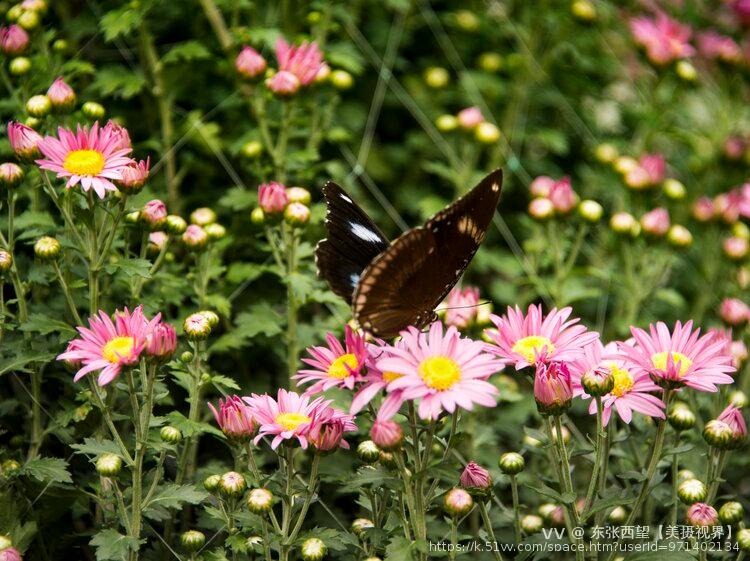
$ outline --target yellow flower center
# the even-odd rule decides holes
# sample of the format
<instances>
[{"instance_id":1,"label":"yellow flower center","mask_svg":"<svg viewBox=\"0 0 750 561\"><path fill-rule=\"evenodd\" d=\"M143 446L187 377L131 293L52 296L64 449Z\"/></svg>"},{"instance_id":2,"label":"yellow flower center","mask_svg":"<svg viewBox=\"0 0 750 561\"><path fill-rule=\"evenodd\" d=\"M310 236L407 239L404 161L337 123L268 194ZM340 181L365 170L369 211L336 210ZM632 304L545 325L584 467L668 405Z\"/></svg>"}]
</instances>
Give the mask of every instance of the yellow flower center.
<instances>
[{"instance_id":1,"label":"yellow flower center","mask_svg":"<svg viewBox=\"0 0 750 561\"><path fill-rule=\"evenodd\" d=\"M611 365L610 370L614 383L611 393L618 397L620 397L629 391L633 387L634 383L633 377L631 375L628 371L615 365Z\"/></svg>"},{"instance_id":2,"label":"yellow flower center","mask_svg":"<svg viewBox=\"0 0 750 561\"><path fill-rule=\"evenodd\" d=\"M382 377L384 381L388 383L399 378L403 376L404 375L399 373L387 371L382 373Z\"/></svg>"},{"instance_id":3,"label":"yellow flower center","mask_svg":"<svg viewBox=\"0 0 750 561\"><path fill-rule=\"evenodd\" d=\"M339 379L343 379L350 375L350 372L359 366L358 360L354 354L349 353L339 357L333 361L328 369L328 376Z\"/></svg>"},{"instance_id":4,"label":"yellow flower center","mask_svg":"<svg viewBox=\"0 0 750 561\"><path fill-rule=\"evenodd\" d=\"M418 370L419 374L428 387L441 391L446 390L450 388L461 379L461 371L459 365L453 360L447 357L441 356L434 356L427 359L420 363Z\"/></svg>"},{"instance_id":5,"label":"yellow flower center","mask_svg":"<svg viewBox=\"0 0 750 561\"><path fill-rule=\"evenodd\" d=\"M512 351L522 356L529 364L533 364L536 360L536 356L541 354L545 349L547 354L554 352L555 347L549 338L537 335L531 335L518 340L512 347Z\"/></svg>"},{"instance_id":6,"label":"yellow flower center","mask_svg":"<svg viewBox=\"0 0 750 561\"><path fill-rule=\"evenodd\" d=\"M116 337L107 342L102 349L102 357L112 363L118 363L123 358L128 358L132 353L135 341L133 337L126 336Z\"/></svg>"},{"instance_id":7,"label":"yellow flower center","mask_svg":"<svg viewBox=\"0 0 750 561\"><path fill-rule=\"evenodd\" d=\"M299 413L280 413L275 418L275 422L283 427L286 431L293 431L301 424L310 422L312 420L309 416Z\"/></svg>"},{"instance_id":8,"label":"yellow flower center","mask_svg":"<svg viewBox=\"0 0 750 561\"><path fill-rule=\"evenodd\" d=\"M105 162L104 156L99 151L86 149L70 151L65 158L63 165L64 169L73 174L84 176L94 176L100 174L104 168Z\"/></svg>"},{"instance_id":9,"label":"yellow flower center","mask_svg":"<svg viewBox=\"0 0 750 561\"><path fill-rule=\"evenodd\" d=\"M686 372L692 365L692 360L685 355L681 353L673 351L665 351L653 354L651 360L655 368L665 371L667 370L668 357L671 353L671 358L673 363L678 369L679 376L684 376Z\"/></svg>"}]
</instances>

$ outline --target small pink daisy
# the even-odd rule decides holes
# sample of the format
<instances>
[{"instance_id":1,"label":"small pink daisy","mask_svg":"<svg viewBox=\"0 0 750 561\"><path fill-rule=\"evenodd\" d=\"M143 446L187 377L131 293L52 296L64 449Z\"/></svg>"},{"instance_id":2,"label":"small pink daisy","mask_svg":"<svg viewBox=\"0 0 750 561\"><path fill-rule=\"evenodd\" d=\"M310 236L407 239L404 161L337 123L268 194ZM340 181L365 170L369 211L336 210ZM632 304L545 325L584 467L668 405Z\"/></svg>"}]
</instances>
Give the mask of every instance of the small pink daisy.
<instances>
[{"instance_id":1,"label":"small pink daisy","mask_svg":"<svg viewBox=\"0 0 750 561\"><path fill-rule=\"evenodd\" d=\"M403 399L419 400L418 413L422 419L437 419L443 410L452 413L459 407L470 411L476 403L490 408L495 406L495 396L498 392L497 388L485 380L503 368L503 363L487 352L483 343L462 337L455 327L449 327L444 334L441 322L434 322L425 334L413 327L401 332L402 345L385 347L383 354L377 361L377 367L384 372L392 372L402 375L388 383L387 391L401 391Z\"/></svg>"},{"instance_id":2,"label":"small pink daisy","mask_svg":"<svg viewBox=\"0 0 750 561\"><path fill-rule=\"evenodd\" d=\"M106 191L114 191L116 187L111 180L121 180L123 169L136 163L126 155L131 152L131 148L124 146L122 136L116 132L116 128L107 126L101 129L96 122L91 128L79 125L76 132L60 127L58 129L58 138L47 136L37 144L44 157L36 161L40 168L55 172L58 178L69 178L65 187L70 188L79 183L85 192L92 188L100 198L104 198Z\"/></svg>"},{"instance_id":3,"label":"small pink daisy","mask_svg":"<svg viewBox=\"0 0 750 561\"><path fill-rule=\"evenodd\" d=\"M581 386L581 377L588 372L600 372L613 377L614 385L613 389L602 397L604 427L608 424L613 408L625 423L631 423L633 411L652 417L663 419L665 405L663 401L650 393L662 391L650 378L648 374L642 372L636 375L627 369L625 362L619 359L617 343L610 343L604 346L598 340L584 348L584 355L572 363L574 395L586 399L592 399ZM596 402L592 400L589 407L589 414L596 414Z\"/></svg>"},{"instance_id":4,"label":"small pink daisy","mask_svg":"<svg viewBox=\"0 0 750 561\"><path fill-rule=\"evenodd\" d=\"M161 313L149 321L143 313L142 306L138 306L132 313L126 308L122 311L115 311L114 321L101 309L98 315L90 318L88 328L82 326L76 327L81 336L70 343L66 351L56 358L81 365L74 378L76 382L89 372L100 371L97 384L103 386L111 382L123 368L137 363L148 342L149 335L160 322Z\"/></svg>"},{"instance_id":5,"label":"small pink daisy","mask_svg":"<svg viewBox=\"0 0 750 561\"><path fill-rule=\"evenodd\" d=\"M349 445L347 441L343 439L343 435L347 432L355 432L357 429L353 416L347 414L340 410L330 407L322 405L315 410L308 434L308 439L318 452L330 452L340 447L345 449L349 449Z\"/></svg>"},{"instance_id":6,"label":"small pink daisy","mask_svg":"<svg viewBox=\"0 0 750 561\"><path fill-rule=\"evenodd\" d=\"M341 344L331 332L327 336L328 347L320 346L310 347L307 351L312 358L302 358L303 362L313 368L302 370L292 378L298 380L297 385L300 386L310 382L316 382L304 392L308 395L316 394L327 390L333 387L343 387L352 390L356 382L361 380L361 371L365 365L368 357L367 347L364 335L355 332L348 324L345 328L345 345Z\"/></svg>"},{"instance_id":7,"label":"small pink daisy","mask_svg":"<svg viewBox=\"0 0 750 561\"><path fill-rule=\"evenodd\" d=\"M677 321L672 334L665 323L650 324L648 333L642 329L631 327L631 332L635 340L635 346L620 344L619 351L629 370L636 376L647 373L655 383L663 387L674 388L686 386L702 391L717 392L716 384L729 384L734 379L728 374L734 372L733 358L724 341L711 333L700 335L700 329L693 330L693 321L683 324Z\"/></svg>"},{"instance_id":8,"label":"small pink daisy","mask_svg":"<svg viewBox=\"0 0 750 561\"><path fill-rule=\"evenodd\" d=\"M378 340L376 344L368 343L368 360L366 372L361 380L363 384L352 400L350 408L350 414L355 415L371 402L380 391L385 390L389 383L403 375L401 374L387 371L383 372L377 366L377 361L388 347L383 340ZM401 391L395 390L389 392L382 402L377 415L378 420L386 420L392 418L398 411L404 400ZM400 339L393 344L397 347L404 345Z\"/></svg>"},{"instance_id":9,"label":"small pink daisy","mask_svg":"<svg viewBox=\"0 0 750 561\"><path fill-rule=\"evenodd\" d=\"M533 365L540 360L544 362L569 362L581 356L583 347L598 339L597 332L589 332L583 325L576 325L580 319L567 320L573 310L569 307L558 310L554 307L545 318L541 305L531 304L525 316L518 306L514 308L508 307L506 315L501 317L495 315L489 316L497 328L485 331L494 344L487 347L489 351L508 363L514 364L517 370Z\"/></svg>"},{"instance_id":10,"label":"small pink daisy","mask_svg":"<svg viewBox=\"0 0 750 561\"><path fill-rule=\"evenodd\" d=\"M300 84L304 86L313 82L323 63L323 56L316 42L309 43L305 42L298 46L293 46L286 42L283 38L279 38L276 43L275 49L280 71L290 73L298 79Z\"/></svg>"},{"instance_id":11,"label":"small pink daisy","mask_svg":"<svg viewBox=\"0 0 750 561\"><path fill-rule=\"evenodd\" d=\"M243 398L250 407L253 419L259 424L259 431L254 440L256 444L265 436L274 436L271 446L275 450L284 440L297 439L303 448L307 449L309 432L315 427L314 420L319 414L319 409L328 407L332 401L319 397L311 401L309 396L299 394L279 388L276 400L267 394L260 395L254 394L252 396Z\"/></svg>"}]
</instances>

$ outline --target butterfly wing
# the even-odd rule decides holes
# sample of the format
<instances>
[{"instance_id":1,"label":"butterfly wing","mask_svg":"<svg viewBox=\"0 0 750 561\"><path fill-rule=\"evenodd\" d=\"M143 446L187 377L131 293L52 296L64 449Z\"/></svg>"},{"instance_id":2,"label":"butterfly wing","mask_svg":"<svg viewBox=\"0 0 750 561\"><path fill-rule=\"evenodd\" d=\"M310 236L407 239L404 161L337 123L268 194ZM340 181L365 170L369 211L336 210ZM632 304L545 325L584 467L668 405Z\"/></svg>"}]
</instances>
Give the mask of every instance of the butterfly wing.
<instances>
[{"instance_id":1,"label":"butterfly wing","mask_svg":"<svg viewBox=\"0 0 750 561\"><path fill-rule=\"evenodd\" d=\"M325 279L334 293L351 303L353 294L362 273L372 260L389 246L389 242L379 229L367 215L351 198L343 189L334 183L329 182L322 188L327 208L325 224L328 236L319 242L315 251L315 256L319 277Z\"/></svg>"},{"instance_id":2,"label":"butterfly wing","mask_svg":"<svg viewBox=\"0 0 750 561\"><path fill-rule=\"evenodd\" d=\"M354 295L353 306L354 317L364 329L379 337L393 337L410 324L420 328L434 320L434 310L458 281L470 262L484 238L499 201L502 182L502 170L495 170L468 193L437 214L422 227L407 232L398 238L371 263L362 274Z\"/></svg>"}]
</instances>

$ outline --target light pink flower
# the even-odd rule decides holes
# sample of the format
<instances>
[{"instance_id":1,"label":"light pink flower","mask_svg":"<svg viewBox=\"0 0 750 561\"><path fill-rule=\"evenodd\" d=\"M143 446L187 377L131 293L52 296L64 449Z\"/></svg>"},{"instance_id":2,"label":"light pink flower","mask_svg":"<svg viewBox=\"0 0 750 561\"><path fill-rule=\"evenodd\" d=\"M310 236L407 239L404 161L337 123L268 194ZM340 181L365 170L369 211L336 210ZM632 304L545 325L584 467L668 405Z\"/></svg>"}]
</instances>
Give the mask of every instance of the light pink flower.
<instances>
[{"instance_id":1,"label":"light pink flower","mask_svg":"<svg viewBox=\"0 0 750 561\"><path fill-rule=\"evenodd\" d=\"M71 108L76 102L76 95L74 90L66 83L62 77L58 77L52 84L47 91L47 95L53 107L66 110Z\"/></svg>"},{"instance_id":2,"label":"light pink flower","mask_svg":"<svg viewBox=\"0 0 750 561\"><path fill-rule=\"evenodd\" d=\"M332 333L327 333L327 340L328 346L316 346L308 348L307 351L311 358L302 358L303 362L313 368L299 371L292 379L298 380L298 386L314 382L306 391L307 396L323 392L333 387L344 387L350 390L354 389L355 384L362 380L361 373L368 359L368 352L364 334L356 333L348 324L345 328L345 341L343 346Z\"/></svg>"},{"instance_id":3,"label":"light pink flower","mask_svg":"<svg viewBox=\"0 0 750 561\"><path fill-rule=\"evenodd\" d=\"M655 153L653 154L643 154L639 160L639 165L647 174L651 184L656 184L660 183L664 180L665 174L666 162L664 156L660 154Z\"/></svg>"},{"instance_id":4,"label":"light pink flower","mask_svg":"<svg viewBox=\"0 0 750 561\"><path fill-rule=\"evenodd\" d=\"M686 516L687 521L694 526L714 526L718 524L718 513L713 507L705 503L693 503L688 509Z\"/></svg>"},{"instance_id":5,"label":"light pink flower","mask_svg":"<svg viewBox=\"0 0 750 561\"><path fill-rule=\"evenodd\" d=\"M729 384L734 380L729 374L735 371L731 354L727 353L724 343L716 340L713 334L700 335L700 329L693 330L693 321L683 324L677 321L672 333L664 322L649 325L649 333L639 328L631 327L631 332L635 340L635 346L620 344L619 351L629 370L635 377L646 372L657 385L670 388L686 386L702 391L717 392L716 384Z\"/></svg>"},{"instance_id":6,"label":"light pink flower","mask_svg":"<svg viewBox=\"0 0 750 561\"><path fill-rule=\"evenodd\" d=\"M354 421L354 417L334 408L327 406L320 406L314 413L307 438L317 451L325 453L333 451L339 448L349 449L349 443L342 438L346 432L353 432L358 429Z\"/></svg>"},{"instance_id":7,"label":"light pink flower","mask_svg":"<svg viewBox=\"0 0 750 561\"><path fill-rule=\"evenodd\" d=\"M403 439L403 430L399 424L391 420L386 420L376 419L373 424L370 431L370 437L375 444L381 449L388 450L397 447Z\"/></svg>"},{"instance_id":8,"label":"light pink flower","mask_svg":"<svg viewBox=\"0 0 750 561\"><path fill-rule=\"evenodd\" d=\"M353 398L350 408L350 414L357 414L381 391L385 390L389 383L402 375L395 372L382 371L375 365L387 346L384 341L378 339L377 344L367 343L368 352L369 356L366 371L361 380L361 388ZM377 418L381 420L391 419L399 410L404 400L401 395L402 391L390 391L383 400L377 414ZM399 339L393 345L402 347L403 341Z\"/></svg>"},{"instance_id":9,"label":"light pink flower","mask_svg":"<svg viewBox=\"0 0 750 561\"><path fill-rule=\"evenodd\" d=\"M724 252L729 258L738 260L744 258L750 250L750 244L746 238L735 236L731 236L723 240L722 245Z\"/></svg>"},{"instance_id":10,"label":"light pink flower","mask_svg":"<svg viewBox=\"0 0 750 561\"><path fill-rule=\"evenodd\" d=\"M556 182L552 177L546 176L537 176L532 182L529 187L532 196L537 197L548 197L552 187Z\"/></svg>"},{"instance_id":11,"label":"light pink flower","mask_svg":"<svg viewBox=\"0 0 750 561\"><path fill-rule=\"evenodd\" d=\"M132 145L129 133L127 129L116 122L109 119L104 128L109 131L114 138L114 144L117 149L132 149Z\"/></svg>"},{"instance_id":12,"label":"light pink flower","mask_svg":"<svg viewBox=\"0 0 750 561\"><path fill-rule=\"evenodd\" d=\"M743 442L747 436L747 426L740 408L733 405L729 405L720 413L717 419L727 424L731 428L735 442Z\"/></svg>"},{"instance_id":13,"label":"light pink flower","mask_svg":"<svg viewBox=\"0 0 750 561\"><path fill-rule=\"evenodd\" d=\"M104 311L100 310L98 316L92 316L89 320L89 327L77 326L80 335L74 348L69 347L66 351L58 356L56 360L79 361L83 364L74 377L74 381L79 381L84 375L99 370L98 385L103 386L111 382L118 375L122 368L136 364L148 341L148 336L160 322L161 313L149 321L143 313L142 306L137 306L131 314L127 307L122 311L116 311L114 322Z\"/></svg>"},{"instance_id":14,"label":"light pink flower","mask_svg":"<svg viewBox=\"0 0 750 561\"><path fill-rule=\"evenodd\" d=\"M545 316L540 305L530 304L525 315L518 306L514 308L508 307L506 315L502 316L492 315L491 319L497 328L484 332L495 343L487 349L509 363L514 364L517 370L533 365L540 360L563 362L574 360L582 354L585 346L598 339L598 333L587 331L586 327L578 324L579 318L568 320L573 308L568 307L558 310L554 308Z\"/></svg>"},{"instance_id":15,"label":"light pink flower","mask_svg":"<svg viewBox=\"0 0 750 561\"><path fill-rule=\"evenodd\" d=\"M40 155L39 144L43 139L34 129L18 122L9 122L7 128L9 141L12 149L16 155L25 160L34 159Z\"/></svg>"},{"instance_id":16,"label":"light pink flower","mask_svg":"<svg viewBox=\"0 0 750 561\"><path fill-rule=\"evenodd\" d=\"M0 551L0 561L23 561L20 553L16 548L12 547L8 547Z\"/></svg>"},{"instance_id":17,"label":"light pink flower","mask_svg":"<svg viewBox=\"0 0 750 561\"><path fill-rule=\"evenodd\" d=\"M701 197L694 202L692 209L693 217L700 222L706 222L712 220L715 214L714 202L708 197Z\"/></svg>"},{"instance_id":18,"label":"light pink flower","mask_svg":"<svg viewBox=\"0 0 750 561\"><path fill-rule=\"evenodd\" d=\"M118 183L121 189L126 192L136 191L142 188L149 176L150 170L150 156L145 160L141 160L121 169L121 178Z\"/></svg>"},{"instance_id":19,"label":"light pink flower","mask_svg":"<svg viewBox=\"0 0 750 561\"><path fill-rule=\"evenodd\" d=\"M251 79L256 77L266 71L267 64L263 56L250 46L244 46L238 55L235 60L235 67L238 73L243 77L247 79Z\"/></svg>"},{"instance_id":20,"label":"light pink flower","mask_svg":"<svg viewBox=\"0 0 750 561\"><path fill-rule=\"evenodd\" d=\"M462 289L458 287L454 287L448 294L445 304L445 324L449 326L454 326L460 329L464 328L470 325L477 315L480 295L478 288L469 286Z\"/></svg>"},{"instance_id":21,"label":"light pink flower","mask_svg":"<svg viewBox=\"0 0 750 561\"><path fill-rule=\"evenodd\" d=\"M166 204L157 198L146 203L140 213L140 218L147 224L152 227L160 227L166 219L168 213L167 212Z\"/></svg>"},{"instance_id":22,"label":"light pink flower","mask_svg":"<svg viewBox=\"0 0 750 561\"><path fill-rule=\"evenodd\" d=\"M267 87L274 93L280 96L290 96L296 93L300 87L300 82L296 75L290 72L284 71L279 71L266 81Z\"/></svg>"},{"instance_id":23,"label":"light pink flower","mask_svg":"<svg viewBox=\"0 0 750 561\"><path fill-rule=\"evenodd\" d=\"M282 213L289 201L287 191L285 186L277 182L272 182L265 184L260 184L258 188L258 195L259 205L266 214Z\"/></svg>"},{"instance_id":24,"label":"light pink flower","mask_svg":"<svg viewBox=\"0 0 750 561\"><path fill-rule=\"evenodd\" d=\"M465 129L473 129L485 120L480 108L473 106L461 110L457 115L457 119L460 126Z\"/></svg>"},{"instance_id":25,"label":"light pink flower","mask_svg":"<svg viewBox=\"0 0 750 561\"><path fill-rule=\"evenodd\" d=\"M249 397L242 398L250 407L252 416L259 426L258 434L253 441L257 444L264 436L274 436L271 446L274 450L285 440L296 439L305 450L309 444L308 437L319 409L329 407L331 401L319 397L311 401L310 397L282 389L278 389L277 400L266 394L261 395L253 394Z\"/></svg>"},{"instance_id":26,"label":"light pink flower","mask_svg":"<svg viewBox=\"0 0 750 561\"><path fill-rule=\"evenodd\" d=\"M537 365L534 380L534 396L539 412L543 415L558 415L570 407L573 395L570 371L564 362L544 362L540 361Z\"/></svg>"},{"instance_id":27,"label":"light pink flower","mask_svg":"<svg viewBox=\"0 0 750 561\"><path fill-rule=\"evenodd\" d=\"M183 243L192 248L200 248L206 244L208 239L208 235L203 227L194 224L189 224L182 236Z\"/></svg>"},{"instance_id":28,"label":"light pink flower","mask_svg":"<svg viewBox=\"0 0 750 561\"><path fill-rule=\"evenodd\" d=\"M471 460L465 467L460 477L460 486L468 490L480 490L484 491L489 489L492 485L492 479L490 474L487 469L472 461Z\"/></svg>"},{"instance_id":29,"label":"light pink flower","mask_svg":"<svg viewBox=\"0 0 750 561\"><path fill-rule=\"evenodd\" d=\"M668 209L661 207L652 210L642 216L640 221L642 227L645 232L654 236L662 237L666 234L670 226L670 219Z\"/></svg>"},{"instance_id":30,"label":"light pink flower","mask_svg":"<svg viewBox=\"0 0 750 561\"><path fill-rule=\"evenodd\" d=\"M5 27L0 27L0 49L5 55L16 56L22 54L29 44L29 35L23 28L15 24Z\"/></svg>"},{"instance_id":31,"label":"light pink flower","mask_svg":"<svg viewBox=\"0 0 750 561\"><path fill-rule=\"evenodd\" d=\"M645 48L648 57L655 65L664 65L674 60L691 56L695 53L695 49L688 42L691 36L692 32L690 27L682 24L660 11L655 18L645 17L631 18L630 23L631 32L636 42Z\"/></svg>"},{"instance_id":32,"label":"light pink flower","mask_svg":"<svg viewBox=\"0 0 750 561\"><path fill-rule=\"evenodd\" d=\"M413 327L401 332L403 344L399 346L386 346L377 362L377 368L385 372L393 372L401 375L388 384L387 391L401 391L404 400L419 400L418 413L422 419L437 419L442 411L452 413L458 408L470 410L477 404L488 407L495 407L495 396L498 392L497 388L485 380L503 368L503 363L485 351L484 343L461 337L455 327L449 327L444 334L441 322L434 322L425 334Z\"/></svg>"},{"instance_id":33,"label":"light pink flower","mask_svg":"<svg viewBox=\"0 0 750 561\"><path fill-rule=\"evenodd\" d=\"M698 49L701 55L710 59L719 59L725 62L732 63L737 62L742 59L742 51L738 43L730 37L722 35L712 30L697 35Z\"/></svg>"},{"instance_id":34,"label":"light pink flower","mask_svg":"<svg viewBox=\"0 0 750 561\"><path fill-rule=\"evenodd\" d=\"M735 223L739 218L743 205L743 197L742 192L738 189L734 189L729 192L720 194L714 198L714 204L715 212L720 215L723 221L729 224Z\"/></svg>"},{"instance_id":35,"label":"light pink flower","mask_svg":"<svg viewBox=\"0 0 750 561\"><path fill-rule=\"evenodd\" d=\"M743 301L737 298L726 298L721 302L720 311L721 317L725 323L735 326L745 323L748 319L750 315L750 307Z\"/></svg>"},{"instance_id":36,"label":"light pink flower","mask_svg":"<svg viewBox=\"0 0 750 561\"><path fill-rule=\"evenodd\" d=\"M146 344L145 351L147 355L164 362L168 361L174 353L177 345L175 328L171 324L164 322L158 322L146 336Z\"/></svg>"},{"instance_id":37,"label":"light pink flower","mask_svg":"<svg viewBox=\"0 0 750 561\"><path fill-rule=\"evenodd\" d=\"M577 203L577 194L573 191L570 178L567 175L553 184L550 189L549 198L556 212L565 214L571 211Z\"/></svg>"},{"instance_id":38,"label":"light pink flower","mask_svg":"<svg viewBox=\"0 0 750 561\"><path fill-rule=\"evenodd\" d=\"M58 138L47 136L37 145L45 158L37 161L41 169L55 172L58 178L69 178L65 187L70 188L80 183L83 190L93 189L100 198L104 198L107 191L112 191L116 189L111 180L121 180L123 168L132 165L135 161L126 156L132 149L118 147L119 139L110 127L100 128L96 122L90 129L79 124L75 133L62 127L58 128Z\"/></svg>"},{"instance_id":39,"label":"light pink flower","mask_svg":"<svg viewBox=\"0 0 750 561\"><path fill-rule=\"evenodd\" d=\"M555 210L554 205L551 200L545 197L539 197L533 199L529 204L528 210L530 215L535 219L544 220L549 218L553 215Z\"/></svg>"},{"instance_id":40,"label":"light pink flower","mask_svg":"<svg viewBox=\"0 0 750 561\"><path fill-rule=\"evenodd\" d=\"M304 86L313 82L323 63L323 56L316 42L309 43L305 42L298 46L291 45L281 38L279 38L276 43L275 49L280 71L288 72L296 76L300 84Z\"/></svg>"},{"instance_id":41,"label":"light pink flower","mask_svg":"<svg viewBox=\"0 0 750 561\"><path fill-rule=\"evenodd\" d=\"M251 407L247 404L237 395L227 396L226 401L220 399L218 409L208 402L208 405L217 423L227 437L237 439L248 439L254 435L256 430L256 425L252 415Z\"/></svg>"}]
</instances>

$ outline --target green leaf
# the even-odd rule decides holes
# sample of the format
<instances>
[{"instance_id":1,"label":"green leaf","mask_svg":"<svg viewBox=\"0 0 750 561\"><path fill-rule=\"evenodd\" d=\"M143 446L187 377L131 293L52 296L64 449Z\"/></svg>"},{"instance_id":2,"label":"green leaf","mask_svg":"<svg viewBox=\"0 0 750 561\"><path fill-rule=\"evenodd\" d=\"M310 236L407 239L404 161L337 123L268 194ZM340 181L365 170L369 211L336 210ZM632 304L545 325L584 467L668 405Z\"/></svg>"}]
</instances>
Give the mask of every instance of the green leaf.
<instances>
[{"instance_id":1,"label":"green leaf","mask_svg":"<svg viewBox=\"0 0 750 561\"><path fill-rule=\"evenodd\" d=\"M105 273L114 274L118 271L122 272L129 278L136 276L144 278L149 278L150 269L152 265L151 262L145 259L135 258L125 259L110 263L104 266Z\"/></svg>"},{"instance_id":2,"label":"green leaf","mask_svg":"<svg viewBox=\"0 0 750 561\"><path fill-rule=\"evenodd\" d=\"M75 450L77 454L82 454L94 456L98 456L104 454L114 454L122 458L122 454L118 445L113 440L97 440L93 438L84 438L83 444L74 444L70 446Z\"/></svg>"},{"instance_id":3,"label":"green leaf","mask_svg":"<svg viewBox=\"0 0 750 561\"><path fill-rule=\"evenodd\" d=\"M48 482L72 483L72 479L67 469L67 462L60 458L49 458L39 457L28 460L19 471L20 474L29 476L41 481Z\"/></svg>"},{"instance_id":4,"label":"green leaf","mask_svg":"<svg viewBox=\"0 0 750 561\"><path fill-rule=\"evenodd\" d=\"M159 506L168 509L178 508L184 503L195 504L199 503L208 497L208 493L204 491L198 490L195 486L190 484L180 485L173 483L169 483L160 488L143 508Z\"/></svg>"},{"instance_id":5,"label":"green leaf","mask_svg":"<svg viewBox=\"0 0 750 561\"><path fill-rule=\"evenodd\" d=\"M226 278L229 282L238 284L246 282L252 282L269 270L268 266L263 264L243 262L235 262L230 265L226 274Z\"/></svg>"},{"instance_id":6,"label":"green leaf","mask_svg":"<svg viewBox=\"0 0 750 561\"><path fill-rule=\"evenodd\" d=\"M146 79L142 71L132 71L121 65L112 65L99 69L91 86L95 90L104 96L110 96L125 99L129 99L140 93L146 85Z\"/></svg>"},{"instance_id":7,"label":"green leaf","mask_svg":"<svg viewBox=\"0 0 750 561\"><path fill-rule=\"evenodd\" d=\"M139 10L133 8L131 3L125 3L125 5L118 9L110 11L103 16L100 21L100 26L103 32L105 40L109 42L116 38L129 33L135 29L142 21L143 15Z\"/></svg>"},{"instance_id":8,"label":"green leaf","mask_svg":"<svg viewBox=\"0 0 750 561\"><path fill-rule=\"evenodd\" d=\"M392 539L386 548L384 561L413 561L414 557L412 547L412 543L403 536L397 536Z\"/></svg>"},{"instance_id":9,"label":"green leaf","mask_svg":"<svg viewBox=\"0 0 750 561\"><path fill-rule=\"evenodd\" d=\"M240 390L240 386L232 379L228 377L221 375L211 375L211 382L217 389L221 389L228 390L226 389Z\"/></svg>"},{"instance_id":10,"label":"green leaf","mask_svg":"<svg viewBox=\"0 0 750 561\"><path fill-rule=\"evenodd\" d=\"M0 376L10 372L28 372L27 364L28 365L34 362L42 362L50 360L55 357L55 353L47 353L34 352L26 354L19 354L15 356L0 360Z\"/></svg>"},{"instance_id":11,"label":"green leaf","mask_svg":"<svg viewBox=\"0 0 750 561\"><path fill-rule=\"evenodd\" d=\"M219 205L234 211L239 211L248 209L255 206L257 203L257 193L240 187L231 187L219 200Z\"/></svg>"},{"instance_id":12,"label":"green leaf","mask_svg":"<svg viewBox=\"0 0 750 561\"><path fill-rule=\"evenodd\" d=\"M174 411L165 416L169 423L179 429L182 433L184 437L189 438L194 435L206 433L213 434L222 438L224 438L223 433L218 429L208 423L192 421L179 412Z\"/></svg>"},{"instance_id":13,"label":"green leaf","mask_svg":"<svg viewBox=\"0 0 750 561\"><path fill-rule=\"evenodd\" d=\"M146 539L138 540L132 537L122 535L115 529L109 528L96 533L89 543L96 548L96 557L97 561L124 561L128 558L131 551L137 551L141 542L142 544Z\"/></svg>"},{"instance_id":14,"label":"green leaf","mask_svg":"<svg viewBox=\"0 0 750 561\"><path fill-rule=\"evenodd\" d=\"M66 333L73 335L77 332L73 327L64 322L58 320L41 313L34 313L29 316L27 321L20 326L20 330L26 332L33 332L45 335L54 332Z\"/></svg>"},{"instance_id":15,"label":"green leaf","mask_svg":"<svg viewBox=\"0 0 750 561\"><path fill-rule=\"evenodd\" d=\"M209 59L212 56L210 52L204 45L197 41L191 40L172 47L162 58L162 63L167 64L182 62L186 62Z\"/></svg>"}]
</instances>

